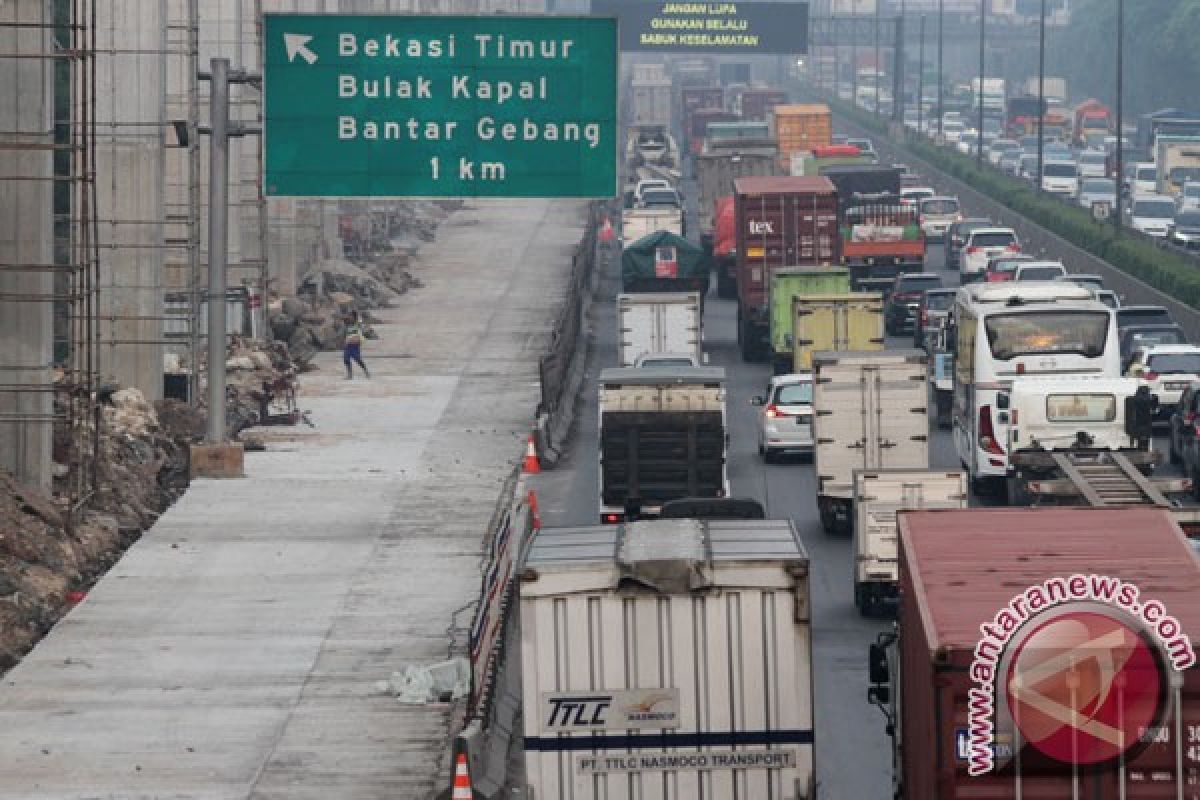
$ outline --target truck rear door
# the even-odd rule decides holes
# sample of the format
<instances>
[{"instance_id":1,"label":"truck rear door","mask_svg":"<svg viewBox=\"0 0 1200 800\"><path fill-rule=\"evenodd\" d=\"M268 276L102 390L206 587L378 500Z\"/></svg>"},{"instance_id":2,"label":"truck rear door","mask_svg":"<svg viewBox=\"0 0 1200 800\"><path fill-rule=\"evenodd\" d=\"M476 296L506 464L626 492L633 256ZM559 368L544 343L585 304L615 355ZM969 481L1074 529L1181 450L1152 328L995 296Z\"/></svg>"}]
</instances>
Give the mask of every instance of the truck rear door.
<instances>
[{"instance_id":1,"label":"truck rear door","mask_svg":"<svg viewBox=\"0 0 1200 800\"><path fill-rule=\"evenodd\" d=\"M864 468L928 468L928 431L926 375L924 358L910 361L886 363L864 371L865 403L864 423L867 427L864 438Z\"/></svg>"}]
</instances>

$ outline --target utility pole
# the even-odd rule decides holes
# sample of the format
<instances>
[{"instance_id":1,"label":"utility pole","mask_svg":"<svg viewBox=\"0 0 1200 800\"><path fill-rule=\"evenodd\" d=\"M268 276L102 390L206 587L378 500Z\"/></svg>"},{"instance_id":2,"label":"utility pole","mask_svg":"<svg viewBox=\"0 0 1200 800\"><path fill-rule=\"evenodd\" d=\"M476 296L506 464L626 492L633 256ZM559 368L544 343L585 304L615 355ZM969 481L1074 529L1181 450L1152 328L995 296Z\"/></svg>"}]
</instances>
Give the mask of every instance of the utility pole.
<instances>
[{"instance_id":1,"label":"utility pole","mask_svg":"<svg viewBox=\"0 0 1200 800\"><path fill-rule=\"evenodd\" d=\"M216 58L211 61L210 73L201 73L199 77L210 81L210 126L199 131L210 135L209 182L209 281L207 319L208 347L208 414L206 440L208 444L220 444L226 441L226 311L229 197L228 180L229 138L262 132L259 128L242 125L229 119L229 87L231 83L259 83L261 79L241 71L231 71L228 58Z\"/></svg>"},{"instance_id":2,"label":"utility pole","mask_svg":"<svg viewBox=\"0 0 1200 800\"><path fill-rule=\"evenodd\" d=\"M1120 236L1122 222L1122 186L1124 178L1123 127L1123 62L1124 0L1118 0L1117 8L1116 85L1116 155L1115 198L1112 213L1114 232Z\"/></svg>"},{"instance_id":3,"label":"utility pole","mask_svg":"<svg viewBox=\"0 0 1200 800\"><path fill-rule=\"evenodd\" d=\"M916 100L917 110L917 128L919 133L923 133L923 103L925 60L926 16L923 14L920 18L919 33L920 38L919 43L919 64L917 94Z\"/></svg>"},{"instance_id":4,"label":"utility pole","mask_svg":"<svg viewBox=\"0 0 1200 800\"><path fill-rule=\"evenodd\" d=\"M984 98L984 79L986 67L985 51L986 31L986 20L988 0L980 0L979 66L978 87L975 98L978 105L977 134L977 145L976 162L981 166L983 157Z\"/></svg>"},{"instance_id":5,"label":"utility pole","mask_svg":"<svg viewBox=\"0 0 1200 800\"><path fill-rule=\"evenodd\" d=\"M905 66L904 15L904 8L902 4L901 15L895 19L895 37L893 61L893 87L892 118L894 122L902 120Z\"/></svg>"},{"instance_id":6,"label":"utility pole","mask_svg":"<svg viewBox=\"0 0 1200 800\"><path fill-rule=\"evenodd\" d=\"M1038 114L1037 131L1038 135L1037 154L1037 171L1036 192L1041 193L1043 189L1044 141L1043 123L1046 109L1045 100L1045 38L1046 16L1046 0L1041 0L1039 26L1039 71Z\"/></svg>"},{"instance_id":7,"label":"utility pole","mask_svg":"<svg viewBox=\"0 0 1200 800\"><path fill-rule=\"evenodd\" d=\"M939 144L942 140L943 134L943 121L944 113L943 102L944 80L943 65L944 35L944 0L938 0L937 50L937 72L938 76L937 97L937 133Z\"/></svg>"},{"instance_id":8,"label":"utility pole","mask_svg":"<svg viewBox=\"0 0 1200 800\"><path fill-rule=\"evenodd\" d=\"M875 7L874 52L874 112L877 117L881 112L880 89L880 72L881 54L880 37L881 33L880 29L881 25L881 3L876 0Z\"/></svg>"},{"instance_id":9,"label":"utility pole","mask_svg":"<svg viewBox=\"0 0 1200 800\"><path fill-rule=\"evenodd\" d=\"M852 42L851 51L851 87L852 91L851 104L857 106L858 98L858 45L859 21L858 9L856 4L853 8L853 14L850 21L851 27L851 38Z\"/></svg>"}]
</instances>

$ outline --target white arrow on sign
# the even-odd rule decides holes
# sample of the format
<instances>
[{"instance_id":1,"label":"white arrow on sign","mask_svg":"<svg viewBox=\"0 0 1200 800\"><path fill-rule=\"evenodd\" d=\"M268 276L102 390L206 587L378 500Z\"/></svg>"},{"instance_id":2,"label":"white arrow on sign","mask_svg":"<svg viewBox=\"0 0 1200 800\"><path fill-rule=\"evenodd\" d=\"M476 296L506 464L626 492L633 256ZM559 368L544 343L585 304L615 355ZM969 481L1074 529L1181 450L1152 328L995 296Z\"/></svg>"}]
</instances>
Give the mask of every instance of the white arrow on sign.
<instances>
[{"instance_id":1,"label":"white arrow on sign","mask_svg":"<svg viewBox=\"0 0 1200 800\"><path fill-rule=\"evenodd\" d=\"M314 64L318 59L318 55L306 46L314 37L311 35L291 33L284 33L285 45L289 62L294 62L297 56L301 57L310 65Z\"/></svg>"}]
</instances>

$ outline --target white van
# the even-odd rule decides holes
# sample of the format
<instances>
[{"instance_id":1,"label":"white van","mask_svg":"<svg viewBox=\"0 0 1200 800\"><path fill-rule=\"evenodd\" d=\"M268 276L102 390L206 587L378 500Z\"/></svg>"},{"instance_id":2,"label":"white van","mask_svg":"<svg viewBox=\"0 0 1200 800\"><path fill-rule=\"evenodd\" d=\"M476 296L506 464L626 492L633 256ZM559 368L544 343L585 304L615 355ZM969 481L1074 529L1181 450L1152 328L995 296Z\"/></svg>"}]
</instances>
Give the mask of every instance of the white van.
<instances>
[{"instance_id":1,"label":"white van","mask_svg":"<svg viewBox=\"0 0 1200 800\"><path fill-rule=\"evenodd\" d=\"M1078 191L1080 174L1078 165L1073 161L1050 161L1043 164L1042 177L1041 183L1043 191L1070 197L1074 197Z\"/></svg>"}]
</instances>

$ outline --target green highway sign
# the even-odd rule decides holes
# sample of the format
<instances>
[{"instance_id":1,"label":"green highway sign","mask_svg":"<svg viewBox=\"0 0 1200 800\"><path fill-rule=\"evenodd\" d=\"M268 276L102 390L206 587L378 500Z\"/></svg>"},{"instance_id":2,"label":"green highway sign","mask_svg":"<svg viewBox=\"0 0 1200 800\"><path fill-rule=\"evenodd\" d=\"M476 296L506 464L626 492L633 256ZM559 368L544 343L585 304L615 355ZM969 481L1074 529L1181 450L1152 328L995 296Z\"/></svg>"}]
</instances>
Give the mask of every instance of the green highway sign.
<instances>
[{"instance_id":1,"label":"green highway sign","mask_svg":"<svg viewBox=\"0 0 1200 800\"><path fill-rule=\"evenodd\" d=\"M615 19L572 17L266 14L264 32L264 183L268 196L402 196L611 197L617 193L617 27Z\"/></svg>"}]
</instances>

